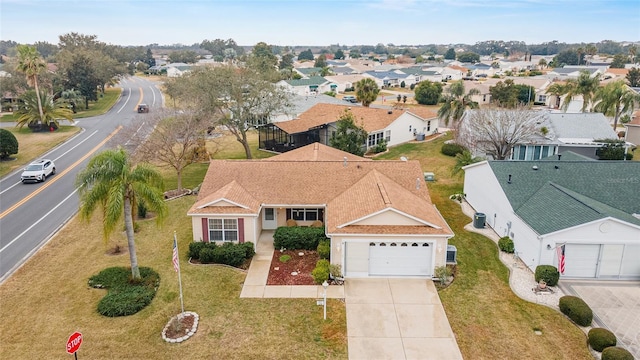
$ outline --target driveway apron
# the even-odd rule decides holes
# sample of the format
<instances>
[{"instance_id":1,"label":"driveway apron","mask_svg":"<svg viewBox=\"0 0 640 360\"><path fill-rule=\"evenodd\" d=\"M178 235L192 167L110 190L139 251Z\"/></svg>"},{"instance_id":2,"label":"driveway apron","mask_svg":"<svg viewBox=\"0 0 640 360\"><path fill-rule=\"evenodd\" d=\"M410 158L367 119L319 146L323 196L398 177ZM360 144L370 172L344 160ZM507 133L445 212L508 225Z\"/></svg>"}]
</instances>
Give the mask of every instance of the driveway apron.
<instances>
[{"instance_id":1,"label":"driveway apron","mask_svg":"<svg viewBox=\"0 0 640 360\"><path fill-rule=\"evenodd\" d=\"M432 280L422 279L347 279L345 286L345 300L346 304L349 360L380 359L418 359L422 360L435 359L441 360L454 359L463 359Z\"/></svg>"}]
</instances>

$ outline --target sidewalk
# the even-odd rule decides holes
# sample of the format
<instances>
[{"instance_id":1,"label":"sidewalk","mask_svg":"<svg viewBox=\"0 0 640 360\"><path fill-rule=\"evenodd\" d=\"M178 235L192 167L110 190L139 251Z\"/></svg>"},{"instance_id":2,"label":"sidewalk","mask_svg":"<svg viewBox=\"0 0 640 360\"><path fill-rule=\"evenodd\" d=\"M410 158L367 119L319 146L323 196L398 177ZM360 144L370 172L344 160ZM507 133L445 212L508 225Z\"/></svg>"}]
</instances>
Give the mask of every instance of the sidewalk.
<instances>
[{"instance_id":1,"label":"sidewalk","mask_svg":"<svg viewBox=\"0 0 640 360\"><path fill-rule=\"evenodd\" d=\"M540 293L536 294L533 290L537 285L534 274L520 259L511 254L499 251L499 258L510 270L509 282L513 292L519 297L527 301L548 306L559 311L559 299L566 294L558 287L551 287L554 293ZM488 227L481 229L473 228L473 221L465 226L465 230L483 235L491 239L497 244L500 237L492 228ZM461 204L462 211L465 215L472 219L476 211L465 201Z\"/></svg>"},{"instance_id":2,"label":"sidewalk","mask_svg":"<svg viewBox=\"0 0 640 360\"><path fill-rule=\"evenodd\" d=\"M263 230L258 241L256 252L248 270L240 296L242 298L322 298L324 294L323 286L315 285L266 285L269 271L274 251L273 240L273 231L265 231ZM341 299L345 297L344 292L344 286L332 285L327 288L327 298Z\"/></svg>"}]
</instances>

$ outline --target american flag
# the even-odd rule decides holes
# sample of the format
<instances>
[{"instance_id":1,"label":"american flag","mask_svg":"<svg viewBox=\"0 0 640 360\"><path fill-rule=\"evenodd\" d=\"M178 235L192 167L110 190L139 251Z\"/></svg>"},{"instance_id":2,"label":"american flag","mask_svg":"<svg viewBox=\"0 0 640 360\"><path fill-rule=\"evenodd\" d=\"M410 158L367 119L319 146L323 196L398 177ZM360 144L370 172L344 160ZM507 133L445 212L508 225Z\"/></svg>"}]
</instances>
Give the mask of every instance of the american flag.
<instances>
[{"instance_id":1,"label":"american flag","mask_svg":"<svg viewBox=\"0 0 640 360\"><path fill-rule=\"evenodd\" d=\"M179 263L178 252L177 241L174 235L173 252L172 261L175 271L178 272L179 270Z\"/></svg>"},{"instance_id":2,"label":"american flag","mask_svg":"<svg viewBox=\"0 0 640 360\"><path fill-rule=\"evenodd\" d=\"M560 274L564 274L565 268L565 245L562 245L557 247L558 265L558 269L560 273Z\"/></svg>"}]
</instances>

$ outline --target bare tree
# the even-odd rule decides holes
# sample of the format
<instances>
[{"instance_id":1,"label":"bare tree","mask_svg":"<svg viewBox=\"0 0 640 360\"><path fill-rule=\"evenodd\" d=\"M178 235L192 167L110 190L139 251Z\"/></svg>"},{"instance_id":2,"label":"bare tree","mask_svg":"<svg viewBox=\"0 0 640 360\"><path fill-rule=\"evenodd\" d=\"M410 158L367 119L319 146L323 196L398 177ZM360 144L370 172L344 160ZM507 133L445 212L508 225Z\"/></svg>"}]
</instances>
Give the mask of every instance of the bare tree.
<instances>
[{"instance_id":1,"label":"bare tree","mask_svg":"<svg viewBox=\"0 0 640 360\"><path fill-rule=\"evenodd\" d=\"M473 110L469 110L463 118L459 130L460 135L458 138L460 143L475 152L485 154L497 160L503 160L509 157L514 146L518 144L535 142L540 132L538 128L542 122L544 113L528 110L522 106L515 109L496 109L492 108Z\"/></svg>"},{"instance_id":2,"label":"bare tree","mask_svg":"<svg viewBox=\"0 0 640 360\"><path fill-rule=\"evenodd\" d=\"M173 168L177 175L177 191L182 192L182 175L185 168L193 163L210 160L210 155L206 147L206 136L210 124L199 114L194 112L184 112L176 113L168 111L158 111L147 117L139 117L137 130L123 132L135 135L125 143L135 148L134 153L136 160L158 163L158 165ZM144 126L140 121L144 121Z\"/></svg>"}]
</instances>

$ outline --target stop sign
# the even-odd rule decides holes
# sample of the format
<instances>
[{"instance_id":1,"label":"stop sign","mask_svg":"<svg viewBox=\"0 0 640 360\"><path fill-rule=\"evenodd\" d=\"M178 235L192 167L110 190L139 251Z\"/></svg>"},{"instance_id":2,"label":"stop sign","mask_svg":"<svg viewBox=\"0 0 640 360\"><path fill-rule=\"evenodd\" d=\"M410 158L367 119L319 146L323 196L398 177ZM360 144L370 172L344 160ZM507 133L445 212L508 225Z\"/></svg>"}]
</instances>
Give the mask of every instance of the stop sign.
<instances>
[{"instance_id":1,"label":"stop sign","mask_svg":"<svg viewBox=\"0 0 640 360\"><path fill-rule=\"evenodd\" d=\"M78 350L82 343L82 334L79 332L74 332L69 338L66 345L66 349L67 353L72 354L73 354Z\"/></svg>"}]
</instances>

